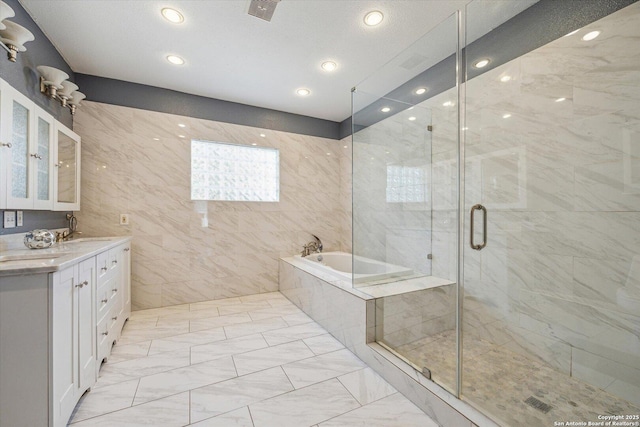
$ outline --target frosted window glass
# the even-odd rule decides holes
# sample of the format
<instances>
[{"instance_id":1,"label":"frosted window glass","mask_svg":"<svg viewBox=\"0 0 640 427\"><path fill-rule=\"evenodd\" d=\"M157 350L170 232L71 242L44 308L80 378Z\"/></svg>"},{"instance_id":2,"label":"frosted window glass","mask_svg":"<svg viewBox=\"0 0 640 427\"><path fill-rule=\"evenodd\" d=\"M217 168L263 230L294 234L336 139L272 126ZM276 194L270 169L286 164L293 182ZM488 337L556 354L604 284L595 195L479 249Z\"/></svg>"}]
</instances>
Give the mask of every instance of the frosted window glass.
<instances>
[{"instance_id":1,"label":"frosted window glass","mask_svg":"<svg viewBox=\"0 0 640 427\"><path fill-rule=\"evenodd\" d=\"M13 104L13 122L11 142L12 142L12 167L11 171L12 179L12 197L17 198L28 198L28 161L28 129L29 125L27 108L14 101Z\"/></svg>"},{"instance_id":2,"label":"frosted window glass","mask_svg":"<svg viewBox=\"0 0 640 427\"><path fill-rule=\"evenodd\" d=\"M427 190L426 185L426 174L424 169L420 167L413 167L394 165L387 165L387 176L386 199L388 203L412 203L425 202L427 198L426 194Z\"/></svg>"},{"instance_id":3,"label":"frosted window glass","mask_svg":"<svg viewBox=\"0 0 640 427\"><path fill-rule=\"evenodd\" d=\"M248 201L274 202L279 201L279 153L277 149L192 140L191 145L191 200Z\"/></svg>"},{"instance_id":4,"label":"frosted window glass","mask_svg":"<svg viewBox=\"0 0 640 427\"><path fill-rule=\"evenodd\" d=\"M38 188L37 189L37 194L38 200L49 200L49 143L50 127L49 123L39 117L38 122L38 153L41 157L37 163L38 176L37 181Z\"/></svg>"}]
</instances>

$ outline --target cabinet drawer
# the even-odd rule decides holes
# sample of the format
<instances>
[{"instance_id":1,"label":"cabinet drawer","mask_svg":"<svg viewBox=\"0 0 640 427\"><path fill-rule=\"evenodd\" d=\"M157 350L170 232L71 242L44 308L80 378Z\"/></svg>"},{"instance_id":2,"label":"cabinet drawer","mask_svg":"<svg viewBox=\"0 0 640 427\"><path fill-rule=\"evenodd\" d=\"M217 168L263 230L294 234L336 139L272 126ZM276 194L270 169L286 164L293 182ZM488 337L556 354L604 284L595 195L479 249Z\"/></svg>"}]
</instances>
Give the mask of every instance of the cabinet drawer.
<instances>
[{"instance_id":1,"label":"cabinet drawer","mask_svg":"<svg viewBox=\"0 0 640 427\"><path fill-rule=\"evenodd\" d=\"M98 323L97 328L97 356L98 368L102 361L109 356L113 340L112 333L109 329L112 321L110 316L107 315Z\"/></svg>"},{"instance_id":2,"label":"cabinet drawer","mask_svg":"<svg viewBox=\"0 0 640 427\"><path fill-rule=\"evenodd\" d=\"M108 266L110 271L114 271L117 270L121 261L121 250L118 246L118 248L115 248L108 251Z\"/></svg>"},{"instance_id":3,"label":"cabinet drawer","mask_svg":"<svg viewBox=\"0 0 640 427\"><path fill-rule=\"evenodd\" d=\"M99 323L105 316L109 311L112 306L112 300L111 296L113 292L109 286L103 286L97 290L96 309L96 318Z\"/></svg>"},{"instance_id":4,"label":"cabinet drawer","mask_svg":"<svg viewBox=\"0 0 640 427\"><path fill-rule=\"evenodd\" d=\"M108 277L109 267L109 252L104 252L96 255L96 264L97 284L99 288Z\"/></svg>"}]
</instances>

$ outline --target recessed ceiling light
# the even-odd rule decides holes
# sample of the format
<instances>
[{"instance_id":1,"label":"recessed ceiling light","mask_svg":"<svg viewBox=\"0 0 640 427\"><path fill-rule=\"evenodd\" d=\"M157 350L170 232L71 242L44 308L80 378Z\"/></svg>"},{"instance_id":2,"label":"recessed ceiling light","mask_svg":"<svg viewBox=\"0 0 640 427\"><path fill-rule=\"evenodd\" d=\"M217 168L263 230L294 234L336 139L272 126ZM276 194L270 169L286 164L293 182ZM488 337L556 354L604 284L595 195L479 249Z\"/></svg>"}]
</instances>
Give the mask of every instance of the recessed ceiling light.
<instances>
[{"instance_id":1,"label":"recessed ceiling light","mask_svg":"<svg viewBox=\"0 0 640 427\"><path fill-rule=\"evenodd\" d=\"M475 63L474 66L476 68L483 68L489 64L490 60L488 59L482 59Z\"/></svg>"},{"instance_id":2,"label":"recessed ceiling light","mask_svg":"<svg viewBox=\"0 0 640 427\"><path fill-rule=\"evenodd\" d=\"M418 89L414 92L418 95L425 94L423 93L427 92L427 90L426 88L420 88Z\"/></svg>"},{"instance_id":3,"label":"recessed ceiling light","mask_svg":"<svg viewBox=\"0 0 640 427\"><path fill-rule=\"evenodd\" d=\"M407 119L410 121L415 121L416 119L416 117L412 116Z\"/></svg>"},{"instance_id":4,"label":"recessed ceiling light","mask_svg":"<svg viewBox=\"0 0 640 427\"><path fill-rule=\"evenodd\" d=\"M168 55L166 58L169 62L175 65L182 65L186 62L181 57L174 55Z\"/></svg>"},{"instance_id":5,"label":"recessed ceiling light","mask_svg":"<svg viewBox=\"0 0 640 427\"><path fill-rule=\"evenodd\" d=\"M184 128L187 126L185 124L179 123L178 126L182 128Z\"/></svg>"},{"instance_id":6,"label":"recessed ceiling light","mask_svg":"<svg viewBox=\"0 0 640 427\"><path fill-rule=\"evenodd\" d=\"M565 35L564 37L567 37L575 34L579 31L581 30L579 29L577 29Z\"/></svg>"},{"instance_id":7,"label":"recessed ceiling light","mask_svg":"<svg viewBox=\"0 0 640 427\"><path fill-rule=\"evenodd\" d=\"M300 96L306 96L310 95L311 91L309 89L303 88L301 88L296 90L296 94Z\"/></svg>"},{"instance_id":8,"label":"recessed ceiling light","mask_svg":"<svg viewBox=\"0 0 640 427\"><path fill-rule=\"evenodd\" d=\"M511 116L511 114L507 113L503 115L502 118L505 119L510 118Z\"/></svg>"},{"instance_id":9,"label":"recessed ceiling light","mask_svg":"<svg viewBox=\"0 0 640 427\"><path fill-rule=\"evenodd\" d=\"M170 8L162 8L161 12L164 18L173 23L181 23L185 20L184 19L183 15L178 11L174 9Z\"/></svg>"},{"instance_id":10,"label":"recessed ceiling light","mask_svg":"<svg viewBox=\"0 0 640 427\"><path fill-rule=\"evenodd\" d=\"M601 32L599 31L591 31L583 36L582 39L584 41L590 41L596 38L600 35Z\"/></svg>"},{"instance_id":11,"label":"recessed ceiling light","mask_svg":"<svg viewBox=\"0 0 640 427\"><path fill-rule=\"evenodd\" d=\"M500 79L501 82L509 82L512 78L511 76L507 75L503 76Z\"/></svg>"},{"instance_id":12,"label":"recessed ceiling light","mask_svg":"<svg viewBox=\"0 0 640 427\"><path fill-rule=\"evenodd\" d=\"M449 107L454 106L454 103L451 101L447 101L442 104L445 107Z\"/></svg>"},{"instance_id":13,"label":"recessed ceiling light","mask_svg":"<svg viewBox=\"0 0 640 427\"><path fill-rule=\"evenodd\" d=\"M384 113L386 113L390 111L391 109L388 107L383 107L380 111Z\"/></svg>"},{"instance_id":14,"label":"recessed ceiling light","mask_svg":"<svg viewBox=\"0 0 640 427\"><path fill-rule=\"evenodd\" d=\"M564 97L562 97L555 100L556 104L557 103L565 101L567 99Z\"/></svg>"},{"instance_id":15,"label":"recessed ceiling light","mask_svg":"<svg viewBox=\"0 0 640 427\"><path fill-rule=\"evenodd\" d=\"M337 65L335 62L331 61L326 61L321 64L321 68L325 71L330 72L334 71L337 67Z\"/></svg>"},{"instance_id":16,"label":"recessed ceiling light","mask_svg":"<svg viewBox=\"0 0 640 427\"><path fill-rule=\"evenodd\" d=\"M266 136L266 134L262 133L261 132L260 137L265 138Z\"/></svg>"},{"instance_id":17,"label":"recessed ceiling light","mask_svg":"<svg viewBox=\"0 0 640 427\"><path fill-rule=\"evenodd\" d=\"M367 13L364 18L364 23L369 26L375 26L381 23L384 17L383 13L379 11L375 10L377 11L372 11Z\"/></svg>"}]
</instances>

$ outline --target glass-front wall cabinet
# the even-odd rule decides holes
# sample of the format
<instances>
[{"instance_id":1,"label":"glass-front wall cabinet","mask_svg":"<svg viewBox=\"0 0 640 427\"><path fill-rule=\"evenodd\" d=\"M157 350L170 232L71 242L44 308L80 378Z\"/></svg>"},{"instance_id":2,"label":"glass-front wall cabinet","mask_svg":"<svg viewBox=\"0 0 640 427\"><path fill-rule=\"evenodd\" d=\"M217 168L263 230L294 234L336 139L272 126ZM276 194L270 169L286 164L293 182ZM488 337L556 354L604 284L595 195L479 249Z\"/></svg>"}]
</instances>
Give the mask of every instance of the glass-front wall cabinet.
<instances>
[{"instance_id":1,"label":"glass-front wall cabinet","mask_svg":"<svg viewBox=\"0 0 640 427\"><path fill-rule=\"evenodd\" d=\"M79 156L80 137L74 133L4 81L0 80L0 209L51 210L79 210ZM64 170L57 174L54 169L59 170L58 157L64 164Z\"/></svg>"}]
</instances>

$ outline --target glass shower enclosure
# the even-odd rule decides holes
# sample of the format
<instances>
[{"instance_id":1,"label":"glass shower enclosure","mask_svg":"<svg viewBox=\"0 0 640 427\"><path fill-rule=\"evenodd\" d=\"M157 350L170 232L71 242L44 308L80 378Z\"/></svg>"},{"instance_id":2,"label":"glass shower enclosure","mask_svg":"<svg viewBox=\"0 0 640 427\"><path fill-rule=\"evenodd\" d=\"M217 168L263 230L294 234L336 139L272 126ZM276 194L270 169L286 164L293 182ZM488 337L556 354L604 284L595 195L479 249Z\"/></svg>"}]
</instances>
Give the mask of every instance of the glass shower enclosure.
<instances>
[{"instance_id":1,"label":"glass shower enclosure","mask_svg":"<svg viewBox=\"0 0 640 427\"><path fill-rule=\"evenodd\" d=\"M598 415L640 414L640 43L640 4L632 1L571 1L556 2L475 0L458 14L451 16L353 90L353 267L356 275L364 264L378 263L378 273L354 276L354 287L376 298L376 340L446 390L480 410L501 425L553 425L554 421L598 421Z\"/></svg>"}]
</instances>

